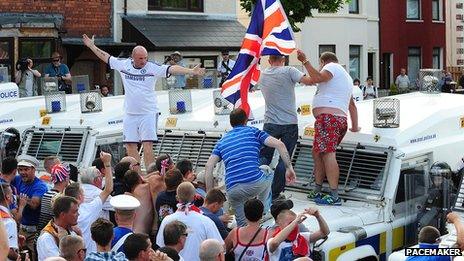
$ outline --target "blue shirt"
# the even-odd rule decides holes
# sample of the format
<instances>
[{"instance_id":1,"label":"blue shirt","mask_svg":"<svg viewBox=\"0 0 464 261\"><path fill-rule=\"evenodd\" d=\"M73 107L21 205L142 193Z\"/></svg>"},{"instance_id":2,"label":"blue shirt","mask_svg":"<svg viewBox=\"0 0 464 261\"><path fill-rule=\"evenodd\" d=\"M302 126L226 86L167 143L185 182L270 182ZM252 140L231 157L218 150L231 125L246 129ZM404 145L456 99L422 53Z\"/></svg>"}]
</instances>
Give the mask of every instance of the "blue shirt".
<instances>
[{"instance_id":1,"label":"blue shirt","mask_svg":"<svg viewBox=\"0 0 464 261\"><path fill-rule=\"evenodd\" d=\"M199 208L202 210L203 214L204 215L211 219L215 224L222 238L224 239L228 236L229 232L222 221L219 218L220 214L219 216L218 213L214 213L212 212L208 209L202 206L202 207Z\"/></svg>"},{"instance_id":2,"label":"blue shirt","mask_svg":"<svg viewBox=\"0 0 464 261\"><path fill-rule=\"evenodd\" d=\"M123 227L115 227L114 230L114 237L111 243L111 247L113 248L116 243L124 236L129 233L133 233L133 231L131 229ZM116 252L124 252L123 245L118 249L117 248Z\"/></svg>"},{"instance_id":3,"label":"blue shirt","mask_svg":"<svg viewBox=\"0 0 464 261\"><path fill-rule=\"evenodd\" d=\"M453 259L449 256L410 256L405 260L408 261L450 261ZM419 243L419 248L428 249L432 249L439 248L439 245L437 244L431 244L423 243Z\"/></svg>"},{"instance_id":4,"label":"blue shirt","mask_svg":"<svg viewBox=\"0 0 464 261\"><path fill-rule=\"evenodd\" d=\"M70 73L68 66L65 64L61 64L57 67L56 67L52 64L48 64L44 72L50 76L51 77L56 77L57 75L64 76L69 73Z\"/></svg>"},{"instance_id":5,"label":"blue shirt","mask_svg":"<svg viewBox=\"0 0 464 261\"><path fill-rule=\"evenodd\" d=\"M229 132L224 135L217 143L211 154L218 156L225 164L225 179L226 189L229 190L239 184L256 182L262 178L264 174L259 168L259 160L260 150L266 140L269 136L267 133L256 128L247 126L236 126Z\"/></svg>"},{"instance_id":6,"label":"blue shirt","mask_svg":"<svg viewBox=\"0 0 464 261\"><path fill-rule=\"evenodd\" d=\"M42 198L42 196L46 193L48 189L45 183L36 177L34 179L32 182L27 184L22 181L21 176L16 176L12 183L12 184L20 194L26 194L29 198L36 197ZM40 206L36 209L32 209L27 203L22 214L21 224L31 226L38 225L39 221L40 211Z\"/></svg>"}]
</instances>

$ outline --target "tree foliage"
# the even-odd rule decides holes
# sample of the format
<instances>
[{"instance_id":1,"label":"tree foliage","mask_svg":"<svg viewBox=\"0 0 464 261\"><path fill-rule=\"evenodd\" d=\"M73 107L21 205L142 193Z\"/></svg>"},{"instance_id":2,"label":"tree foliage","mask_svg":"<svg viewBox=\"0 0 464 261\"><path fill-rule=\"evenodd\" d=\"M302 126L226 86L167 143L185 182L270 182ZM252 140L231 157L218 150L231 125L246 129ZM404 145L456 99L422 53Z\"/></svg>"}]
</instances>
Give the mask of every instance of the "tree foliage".
<instances>
[{"instance_id":1,"label":"tree foliage","mask_svg":"<svg viewBox=\"0 0 464 261\"><path fill-rule=\"evenodd\" d=\"M301 31L300 30L297 25L299 23L303 23L306 17L312 17L312 11L315 9L325 13L334 13L338 11L342 5L351 1L349 0L281 0L284 9L291 25L295 32ZM250 14L253 6L257 0L240 0L240 4L242 8Z\"/></svg>"}]
</instances>

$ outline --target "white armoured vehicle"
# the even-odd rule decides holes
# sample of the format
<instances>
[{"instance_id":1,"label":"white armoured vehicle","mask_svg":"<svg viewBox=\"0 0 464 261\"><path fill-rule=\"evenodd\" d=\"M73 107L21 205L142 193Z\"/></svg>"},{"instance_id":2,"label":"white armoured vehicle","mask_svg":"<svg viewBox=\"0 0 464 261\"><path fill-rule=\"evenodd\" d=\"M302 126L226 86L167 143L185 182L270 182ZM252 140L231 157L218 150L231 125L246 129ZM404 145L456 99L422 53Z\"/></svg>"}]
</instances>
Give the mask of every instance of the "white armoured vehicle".
<instances>
[{"instance_id":1,"label":"white armoured vehicle","mask_svg":"<svg viewBox=\"0 0 464 261\"><path fill-rule=\"evenodd\" d=\"M338 149L337 156L340 167L340 195L344 200L342 206L325 206L319 208L331 231L327 239L316 243L313 250L316 260L384 260L394 251L415 242L416 234L416 217L425 209L424 205L431 185L429 171L431 164L436 161L444 161L453 166L461 158L464 145L464 95L411 93L394 97L400 101L401 109L373 110L373 100L357 102L361 133L348 132ZM7 118L13 113L3 107L15 106L17 115L12 123L0 125L0 131L12 125L23 131L21 145L18 153L30 154L41 160L46 156L54 154L79 167L89 166L99 150L110 151L116 161L123 156L122 134L123 96L103 98L101 112L81 113L80 102L67 102L66 111L47 115L39 118L39 108L33 111L22 109L22 101L11 105L1 104L0 119ZM181 108L184 113L170 114L177 111L168 91L158 92L158 100L161 111L158 134L159 140L154 149L156 154L169 153L175 160L185 158L192 160L196 171L202 170L217 140L230 128L227 110L222 100L214 96L212 90L192 90L190 99L177 104L177 109ZM310 106L315 87L296 87L296 93L299 115L300 137L292 158L297 176L297 184L287 188L286 194L294 201L294 210L298 212L309 206L314 206L313 202L306 199L306 193L313 185L311 150L314 120ZM248 124L261 128L263 122L264 100L258 90L250 95L250 102L255 119ZM373 128L374 113L377 120L401 119L398 128ZM304 222L310 228L317 229L316 219L308 218ZM44 104L44 97L24 101L27 105L33 100L38 104ZM78 101L78 95L67 98Z\"/></svg>"}]
</instances>

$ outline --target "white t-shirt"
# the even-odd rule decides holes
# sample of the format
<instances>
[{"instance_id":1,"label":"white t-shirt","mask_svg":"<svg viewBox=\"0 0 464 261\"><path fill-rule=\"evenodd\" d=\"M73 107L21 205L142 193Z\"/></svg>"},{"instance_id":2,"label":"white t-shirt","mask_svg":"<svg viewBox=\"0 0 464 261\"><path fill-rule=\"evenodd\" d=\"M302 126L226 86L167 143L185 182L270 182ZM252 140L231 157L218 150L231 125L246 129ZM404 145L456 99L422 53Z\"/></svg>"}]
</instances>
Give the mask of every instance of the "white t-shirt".
<instances>
[{"instance_id":1,"label":"white t-shirt","mask_svg":"<svg viewBox=\"0 0 464 261\"><path fill-rule=\"evenodd\" d=\"M330 63L325 65L322 69L322 71L325 70L331 73L333 77L328 82L318 83L317 91L313 99L313 108L323 107L327 107L339 109L348 114L348 108L352 92L353 81L351 77L340 64L336 63Z\"/></svg>"},{"instance_id":2,"label":"white t-shirt","mask_svg":"<svg viewBox=\"0 0 464 261\"><path fill-rule=\"evenodd\" d=\"M78 227L82 230L82 236L88 253L97 251L96 243L92 240L90 228L92 223L97 220L100 216L103 206L103 202L99 196L92 201L88 203L82 203L79 207Z\"/></svg>"},{"instance_id":3,"label":"white t-shirt","mask_svg":"<svg viewBox=\"0 0 464 261\"><path fill-rule=\"evenodd\" d=\"M153 114L158 112L156 92L154 90L157 78L169 77L169 65L160 65L153 62L147 62L143 68L137 70L132 63L132 59L119 59L111 56L109 60L109 64L111 68L119 71L123 82L125 93L125 100L124 105L125 109L125 113L130 114L142 115L145 114Z\"/></svg>"},{"instance_id":4,"label":"white t-shirt","mask_svg":"<svg viewBox=\"0 0 464 261\"><path fill-rule=\"evenodd\" d=\"M90 184L81 184L81 186L84 191L84 203L89 203L94 199L99 196L102 191L102 190L95 186ZM104 202L102 211L101 212L100 217L104 218L109 220L109 211L114 211L114 208L113 208L110 203L111 197L110 195L107 200Z\"/></svg>"},{"instance_id":5,"label":"white t-shirt","mask_svg":"<svg viewBox=\"0 0 464 261\"><path fill-rule=\"evenodd\" d=\"M362 101L364 99L362 90L361 89L359 86L353 85L353 90L352 95L353 99L355 102Z\"/></svg>"},{"instance_id":6,"label":"white t-shirt","mask_svg":"<svg viewBox=\"0 0 464 261\"><path fill-rule=\"evenodd\" d=\"M363 91L366 96L366 100L370 99L374 99L378 97L378 93L377 88L371 85L372 86L365 86L363 87Z\"/></svg>"},{"instance_id":7,"label":"white t-shirt","mask_svg":"<svg viewBox=\"0 0 464 261\"><path fill-rule=\"evenodd\" d=\"M178 253L186 260L193 261L199 261L199 251L201 242L207 239L214 239L218 240L222 245L224 242L216 226L212 220L205 216L196 212L190 211L187 216L184 212L178 211L174 213L165 217L162 222L160 226L159 231L156 238L156 242L158 246L163 247L165 246L164 241L163 232L166 225L175 220L183 222L187 226L188 230L188 234L184 249Z\"/></svg>"},{"instance_id":8,"label":"white t-shirt","mask_svg":"<svg viewBox=\"0 0 464 261\"><path fill-rule=\"evenodd\" d=\"M269 250L270 249L269 244L270 240L274 238L270 238L267 242L267 247L269 255L269 261L289 261L294 260L295 256L294 258L292 251L292 246L293 242L284 241L277 247L275 251L271 253ZM304 232L299 234L306 238L307 242L310 242L310 232Z\"/></svg>"},{"instance_id":9,"label":"white t-shirt","mask_svg":"<svg viewBox=\"0 0 464 261\"><path fill-rule=\"evenodd\" d=\"M49 233L44 232L38 237L37 242L37 247L38 261L42 261L49 257L56 257L60 255L59 246L57 245L55 240L53 236ZM76 235L75 231L71 231L70 235Z\"/></svg>"},{"instance_id":10,"label":"white t-shirt","mask_svg":"<svg viewBox=\"0 0 464 261\"><path fill-rule=\"evenodd\" d=\"M8 244L9 248L18 249L18 239L17 228L17 224L13 218L12 219L11 212L5 207L0 205L0 210L6 213L11 217L7 218L1 218L5 227L8 237Z\"/></svg>"}]
</instances>

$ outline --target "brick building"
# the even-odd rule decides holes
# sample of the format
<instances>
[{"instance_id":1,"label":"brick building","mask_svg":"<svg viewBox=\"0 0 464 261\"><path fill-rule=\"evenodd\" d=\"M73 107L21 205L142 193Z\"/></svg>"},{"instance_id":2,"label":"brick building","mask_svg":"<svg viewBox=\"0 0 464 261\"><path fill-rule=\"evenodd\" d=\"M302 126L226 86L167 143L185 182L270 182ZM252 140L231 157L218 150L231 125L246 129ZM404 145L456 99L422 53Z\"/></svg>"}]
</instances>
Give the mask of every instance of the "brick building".
<instances>
[{"instance_id":1,"label":"brick building","mask_svg":"<svg viewBox=\"0 0 464 261\"><path fill-rule=\"evenodd\" d=\"M382 87L389 88L399 73L401 68L406 68L412 83L417 78L417 74L420 68L434 68L438 69L445 68L446 39L445 32L445 0L394 0L380 0L380 25L381 79Z\"/></svg>"},{"instance_id":2,"label":"brick building","mask_svg":"<svg viewBox=\"0 0 464 261\"><path fill-rule=\"evenodd\" d=\"M98 40L98 44L114 55L118 55L121 51L128 49L131 44L114 43L112 29L113 11L112 0L64 0L48 1L28 0L21 1L1 0L0 5L0 66L8 66L11 78L14 74L14 65L18 59L31 56L39 71L43 71L44 66L50 62L51 52L58 51L63 55L63 62L69 66L72 75L89 75L90 85L106 83L111 81L105 65L97 61L96 57L89 54L88 50L83 46L80 39L83 33L95 34Z\"/></svg>"}]
</instances>

